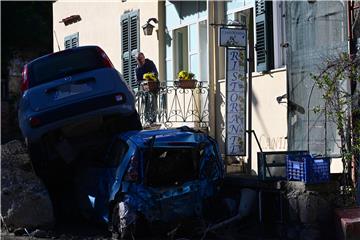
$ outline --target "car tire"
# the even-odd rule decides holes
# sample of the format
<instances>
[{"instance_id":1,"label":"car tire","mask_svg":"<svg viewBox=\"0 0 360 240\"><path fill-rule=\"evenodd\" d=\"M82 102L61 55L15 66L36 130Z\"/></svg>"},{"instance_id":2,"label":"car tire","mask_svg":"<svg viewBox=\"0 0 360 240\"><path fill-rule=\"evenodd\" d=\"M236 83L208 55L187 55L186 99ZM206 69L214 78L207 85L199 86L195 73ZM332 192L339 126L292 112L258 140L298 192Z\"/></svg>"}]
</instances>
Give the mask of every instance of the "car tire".
<instances>
[{"instance_id":1,"label":"car tire","mask_svg":"<svg viewBox=\"0 0 360 240\"><path fill-rule=\"evenodd\" d=\"M122 221L121 216L120 218L119 207L120 203L126 204L124 202L118 201L114 206L112 211L112 215L110 225L111 223L110 229L112 233L112 239L134 239L140 236L141 237L146 231L145 226L147 225L144 217L140 216L142 215L138 213L136 213L135 219L132 223L127 226L123 228L120 225L120 221Z\"/></svg>"},{"instance_id":2,"label":"car tire","mask_svg":"<svg viewBox=\"0 0 360 240\"><path fill-rule=\"evenodd\" d=\"M112 210L111 228L112 234L112 239L131 239L132 234L132 230L131 225L130 225L125 228L121 228L121 227L120 223L121 219L119 211L120 200L119 202L116 202Z\"/></svg>"}]
</instances>

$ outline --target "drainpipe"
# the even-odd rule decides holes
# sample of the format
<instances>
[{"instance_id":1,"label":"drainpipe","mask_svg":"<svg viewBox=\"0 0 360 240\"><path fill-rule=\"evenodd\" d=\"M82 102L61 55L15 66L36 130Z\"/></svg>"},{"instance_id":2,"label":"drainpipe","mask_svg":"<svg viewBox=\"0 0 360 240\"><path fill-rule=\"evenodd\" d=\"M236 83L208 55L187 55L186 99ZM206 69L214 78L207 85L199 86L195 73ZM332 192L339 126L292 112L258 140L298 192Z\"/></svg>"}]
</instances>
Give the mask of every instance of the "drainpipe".
<instances>
[{"instance_id":1,"label":"drainpipe","mask_svg":"<svg viewBox=\"0 0 360 240\"><path fill-rule=\"evenodd\" d=\"M252 99L253 95L252 86L252 73L254 70L254 35L253 31L254 27L253 28L254 20L254 7L252 12L251 10L250 16L249 20L250 19L248 31L249 48L248 51L249 55L248 62L248 111L248 162L248 168L247 170L248 174L251 174L252 166Z\"/></svg>"},{"instance_id":2,"label":"drainpipe","mask_svg":"<svg viewBox=\"0 0 360 240\"><path fill-rule=\"evenodd\" d=\"M209 135L216 139L216 110L215 112L216 106L215 102L216 92L216 66L217 66L214 52L216 47L215 44L216 43L215 38L215 29L210 24L216 22L215 15L215 7L216 1L207 0L208 18L207 26L208 32L208 65L209 87L209 126L210 128Z\"/></svg>"},{"instance_id":3,"label":"drainpipe","mask_svg":"<svg viewBox=\"0 0 360 240\"><path fill-rule=\"evenodd\" d=\"M159 75L162 80L167 81L165 71L166 62L165 61L166 55L165 57L166 47L166 43L165 41L166 37L166 33L165 29L166 25L165 20L166 22L165 15L165 1L159 1L158 4L158 31L158 39L159 59Z\"/></svg>"}]
</instances>

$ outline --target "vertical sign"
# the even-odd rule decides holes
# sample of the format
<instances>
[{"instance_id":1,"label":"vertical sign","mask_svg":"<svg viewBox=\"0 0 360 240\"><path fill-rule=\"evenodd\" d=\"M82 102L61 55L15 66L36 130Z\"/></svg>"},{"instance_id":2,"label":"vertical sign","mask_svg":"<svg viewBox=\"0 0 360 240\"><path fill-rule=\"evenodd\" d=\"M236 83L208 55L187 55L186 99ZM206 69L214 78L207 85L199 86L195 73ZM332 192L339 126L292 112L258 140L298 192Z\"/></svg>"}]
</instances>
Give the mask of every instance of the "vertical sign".
<instances>
[{"instance_id":1,"label":"vertical sign","mask_svg":"<svg viewBox=\"0 0 360 240\"><path fill-rule=\"evenodd\" d=\"M233 156L246 156L246 83L246 50L238 48L227 48L226 54L227 58L226 70L227 74L226 81L226 86L227 90L226 95L226 155Z\"/></svg>"}]
</instances>

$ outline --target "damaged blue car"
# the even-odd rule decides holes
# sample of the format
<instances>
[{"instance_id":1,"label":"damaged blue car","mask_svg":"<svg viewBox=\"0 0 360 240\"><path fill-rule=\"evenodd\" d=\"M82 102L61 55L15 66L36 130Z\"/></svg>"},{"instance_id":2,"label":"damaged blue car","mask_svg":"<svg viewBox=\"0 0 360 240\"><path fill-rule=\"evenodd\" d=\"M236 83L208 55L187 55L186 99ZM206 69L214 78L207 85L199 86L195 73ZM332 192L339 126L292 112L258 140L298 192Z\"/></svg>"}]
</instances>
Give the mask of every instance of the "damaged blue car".
<instances>
[{"instance_id":1,"label":"damaged blue car","mask_svg":"<svg viewBox=\"0 0 360 240\"><path fill-rule=\"evenodd\" d=\"M224 162L221 157L217 143L206 134L186 127L177 129L166 130L130 131L118 135L113 142L106 157L108 168L102 168L103 177L97 177L92 173L93 178L96 182L97 189L91 194L86 189L94 189L93 183L88 182L88 188L82 184L82 190L87 191L89 206L101 219L109 224L111 230L118 233L121 238L132 235L146 225L156 225L164 223L172 223L202 216L204 202L212 197L218 192L221 181L224 176Z\"/></svg>"}]
</instances>

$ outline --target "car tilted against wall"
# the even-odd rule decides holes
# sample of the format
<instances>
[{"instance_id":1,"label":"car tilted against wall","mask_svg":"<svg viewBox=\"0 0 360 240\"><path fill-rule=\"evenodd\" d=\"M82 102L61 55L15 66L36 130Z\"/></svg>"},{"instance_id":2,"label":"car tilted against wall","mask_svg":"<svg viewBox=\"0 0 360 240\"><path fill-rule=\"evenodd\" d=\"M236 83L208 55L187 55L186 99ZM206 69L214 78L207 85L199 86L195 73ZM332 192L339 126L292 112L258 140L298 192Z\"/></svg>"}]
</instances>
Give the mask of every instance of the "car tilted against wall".
<instances>
[{"instance_id":1,"label":"car tilted against wall","mask_svg":"<svg viewBox=\"0 0 360 240\"><path fill-rule=\"evenodd\" d=\"M41 176L51 173L51 167L56 173L60 165L65 165L70 163L80 156L84 158L100 158L113 134L127 130L137 130L142 129L134 103L134 97L120 74L113 66L110 60L102 49L96 46L86 46L64 50L35 59L24 66L21 88L22 95L20 101L18 114L20 128L29 148L31 158L36 172Z\"/></svg>"},{"instance_id":2,"label":"car tilted against wall","mask_svg":"<svg viewBox=\"0 0 360 240\"><path fill-rule=\"evenodd\" d=\"M122 239L135 234L141 227L170 223L202 216L204 202L214 196L218 192L221 181L224 176L224 163L222 159L216 142L206 134L186 128L179 129L135 131L124 132L116 137L110 147L106 158L107 169L89 169L87 174L79 182L82 189L79 193L83 201L81 205L88 216L96 217L100 221L108 222L111 230L119 234ZM92 178L92 182L87 181L93 176L99 176L103 177Z\"/></svg>"}]
</instances>

